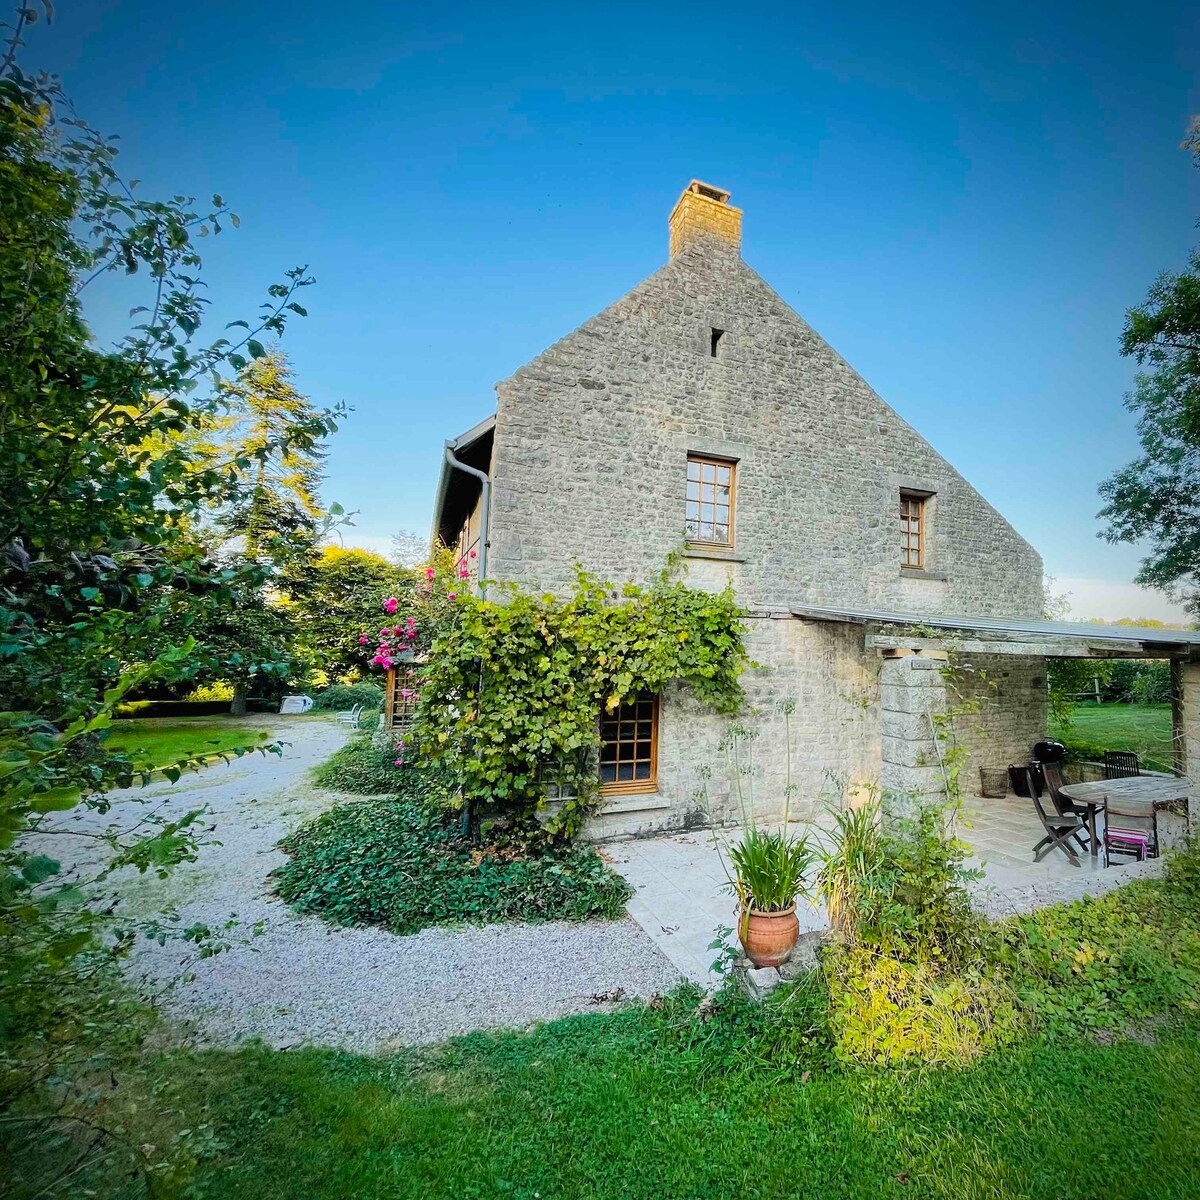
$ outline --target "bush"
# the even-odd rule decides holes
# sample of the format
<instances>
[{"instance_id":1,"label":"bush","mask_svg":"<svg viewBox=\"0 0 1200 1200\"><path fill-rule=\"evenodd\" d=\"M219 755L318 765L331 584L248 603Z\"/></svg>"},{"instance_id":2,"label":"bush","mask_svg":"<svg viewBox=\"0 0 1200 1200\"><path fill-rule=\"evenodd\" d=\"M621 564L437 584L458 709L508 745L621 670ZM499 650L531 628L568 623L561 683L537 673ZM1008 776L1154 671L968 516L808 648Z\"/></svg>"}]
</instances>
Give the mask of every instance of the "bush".
<instances>
[{"instance_id":1,"label":"bush","mask_svg":"<svg viewBox=\"0 0 1200 1200\"><path fill-rule=\"evenodd\" d=\"M294 832L280 844L291 860L274 874L278 894L302 912L313 913L340 925L379 925L404 935L432 925L466 922L572 920L621 917L632 890L623 878L611 871L592 848L549 849L526 858L491 848L477 849L458 835L456 815L445 812L436 815L420 803L373 799L338 806Z\"/></svg>"},{"instance_id":2,"label":"bush","mask_svg":"<svg viewBox=\"0 0 1200 1200\"><path fill-rule=\"evenodd\" d=\"M1063 744L1065 751L1065 761L1074 763L1083 762L1103 762L1105 749L1102 744L1079 739L1063 739Z\"/></svg>"},{"instance_id":3,"label":"bush","mask_svg":"<svg viewBox=\"0 0 1200 1200\"><path fill-rule=\"evenodd\" d=\"M841 942L826 955L825 968L830 990L830 1023L837 1055L845 1060L887 1065L918 1060L926 1064L962 1066L988 1051L1016 1040L1030 1027L1029 1017L1021 1011L1017 996L997 971L976 967L949 973L934 959L913 961Z\"/></svg>"},{"instance_id":4,"label":"bush","mask_svg":"<svg viewBox=\"0 0 1200 1200\"><path fill-rule=\"evenodd\" d=\"M1142 664L1145 668L1133 682L1133 700L1141 704L1159 704L1172 702L1170 666L1167 661L1155 661Z\"/></svg>"},{"instance_id":5,"label":"bush","mask_svg":"<svg viewBox=\"0 0 1200 1200\"><path fill-rule=\"evenodd\" d=\"M361 704L371 709L377 709L382 707L384 696L382 688L375 684L367 682L349 685L339 684L330 686L317 694L314 698L313 709L317 711L345 711Z\"/></svg>"}]
</instances>

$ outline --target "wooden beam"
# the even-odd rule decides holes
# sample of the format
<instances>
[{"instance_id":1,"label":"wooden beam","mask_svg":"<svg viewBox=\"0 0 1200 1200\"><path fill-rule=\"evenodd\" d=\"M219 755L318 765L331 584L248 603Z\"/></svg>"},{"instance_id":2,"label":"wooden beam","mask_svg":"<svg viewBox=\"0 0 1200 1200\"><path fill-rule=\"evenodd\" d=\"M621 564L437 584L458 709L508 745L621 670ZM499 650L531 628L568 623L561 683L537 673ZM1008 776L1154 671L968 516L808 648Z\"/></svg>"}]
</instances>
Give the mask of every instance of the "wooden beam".
<instances>
[{"instance_id":1,"label":"wooden beam","mask_svg":"<svg viewBox=\"0 0 1200 1200\"><path fill-rule=\"evenodd\" d=\"M907 637L868 631L865 640L866 648L890 651L905 649L913 651L928 650L945 650L952 647L960 653L1002 655L1029 657L1107 658L1112 657L1162 657L1161 653L1146 654L1141 643L1120 641L1088 642L1072 639L1030 641L969 639L956 637L950 633L938 638Z\"/></svg>"}]
</instances>

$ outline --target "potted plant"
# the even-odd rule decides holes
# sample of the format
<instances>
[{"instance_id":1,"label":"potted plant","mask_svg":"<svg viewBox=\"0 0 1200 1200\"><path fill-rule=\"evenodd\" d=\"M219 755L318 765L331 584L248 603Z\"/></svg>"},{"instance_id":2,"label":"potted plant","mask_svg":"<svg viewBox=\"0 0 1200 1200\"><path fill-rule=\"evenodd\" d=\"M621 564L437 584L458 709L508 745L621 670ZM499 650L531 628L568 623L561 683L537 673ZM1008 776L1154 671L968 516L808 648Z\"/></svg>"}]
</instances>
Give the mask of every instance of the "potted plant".
<instances>
[{"instance_id":1,"label":"potted plant","mask_svg":"<svg viewBox=\"0 0 1200 1200\"><path fill-rule=\"evenodd\" d=\"M731 793L740 806L742 835L737 845L726 845L722 854L722 839L708 799L707 781L711 771L701 770L705 783L699 794L713 830L713 841L722 859L731 890L739 899L738 934L746 956L756 967L779 966L789 959L800 935L795 902L807 889L806 876L815 858L806 837L789 833L791 800L794 792L791 769L792 748L790 719L795 709L795 700L785 699L776 708L785 721L786 769L780 828L762 828L757 824L754 788L753 746L758 734L736 723L728 730L722 746L728 759Z\"/></svg>"},{"instance_id":2,"label":"potted plant","mask_svg":"<svg viewBox=\"0 0 1200 1200\"><path fill-rule=\"evenodd\" d=\"M747 828L739 844L730 848L729 854L734 870L732 883L741 905L738 924L739 939L748 958L757 967L778 967L789 959L797 943L799 930L796 908L797 897L806 889L806 874L815 859L806 838L791 835L785 826L779 830Z\"/></svg>"}]
</instances>

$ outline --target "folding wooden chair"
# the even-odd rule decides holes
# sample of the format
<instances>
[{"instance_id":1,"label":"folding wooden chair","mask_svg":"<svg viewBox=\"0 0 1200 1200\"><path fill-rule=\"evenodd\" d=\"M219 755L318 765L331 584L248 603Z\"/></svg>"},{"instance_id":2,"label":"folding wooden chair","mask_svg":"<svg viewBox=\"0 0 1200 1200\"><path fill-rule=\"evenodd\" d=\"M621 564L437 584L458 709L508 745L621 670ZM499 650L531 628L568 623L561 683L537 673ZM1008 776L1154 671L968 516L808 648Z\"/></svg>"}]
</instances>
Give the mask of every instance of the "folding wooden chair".
<instances>
[{"instance_id":1,"label":"folding wooden chair","mask_svg":"<svg viewBox=\"0 0 1200 1200\"><path fill-rule=\"evenodd\" d=\"M1103 840L1106 867L1111 865L1112 854L1123 855L1141 861L1159 856L1157 813L1153 806L1137 808L1121 807L1119 803L1110 799L1105 806L1105 826Z\"/></svg>"},{"instance_id":2,"label":"folding wooden chair","mask_svg":"<svg viewBox=\"0 0 1200 1200\"><path fill-rule=\"evenodd\" d=\"M1074 866L1081 866L1081 862L1071 842L1072 837L1082 849L1087 849L1082 837L1085 828L1080 818L1074 814L1047 813L1036 785L1032 770L1027 766L1026 770L1030 796L1046 835L1033 849L1034 861L1039 862L1055 849L1060 849Z\"/></svg>"},{"instance_id":3,"label":"folding wooden chair","mask_svg":"<svg viewBox=\"0 0 1200 1200\"><path fill-rule=\"evenodd\" d=\"M1046 785L1047 792L1055 810L1061 816L1075 815L1079 817L1086 827L1088 811L1087 806L1076 804L1061 792L1063 781L1061 764L1055 763L1042 764L1042 772ZM1090 849L1090 839L1086 844Z\"/></svg>"},{"instance_id":4,"label":"folding wooden chair","mask_svg":"<svg viewBox=\"0 0 1200 1200\"><path fill-rule=\"evenodd\" d=\"M1104 753L1104 779L1113 779L1140 776L1140 765L1138 756L1135 752L1123 751L1106 751Z\"/></svg>"}]
</instances>

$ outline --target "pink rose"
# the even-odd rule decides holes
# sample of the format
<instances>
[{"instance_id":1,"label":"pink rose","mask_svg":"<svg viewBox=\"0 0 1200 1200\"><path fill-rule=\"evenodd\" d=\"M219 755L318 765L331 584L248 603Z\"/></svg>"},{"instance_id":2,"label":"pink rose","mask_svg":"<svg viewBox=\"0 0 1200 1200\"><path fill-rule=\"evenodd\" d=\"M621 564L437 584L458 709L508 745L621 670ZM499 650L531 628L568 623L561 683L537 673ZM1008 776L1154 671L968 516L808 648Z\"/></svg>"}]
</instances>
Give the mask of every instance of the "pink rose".
<instances>
[{"instance_id":1,"label":"pink rose","mask_svg":"<svg viewBox=\"0 0 1200 1200\"><path fill-rule=\"evenodd\" d=\"M471 550L469 557L474 560L477 556L476 550Z\"/></svg>"},{"instance_id":2,"label":"pink rose","mask_svg":"<svg viewBox=\"0 0 1200 1200\"><path fill-rule=\"evenodd\" d=\"M435 576L435 569L429 566L426 570L426 575L427 579L432 580Z\"/></svg>"},{"instance_id":3,"label":"pink rose","mask_svg":"<svg viewBox=\"0 0 1200 1200\"><path fill-rule=\"evenodd\" d=\"M388 615L394 615L398 608L399 604L398 600L395 598L389 598L384 601L383 606Z\"/></svg>"},{"instance_id":4,"label":"pink rose","mask_svg":"<svg viewBox=\"0 0 1200 1200\"><path fill-rule=\"evenodd\" d=\"M455 601L457 598L457 594L452 592L448 596L448 600Z\"/></svg>"},{"instance_id":5,"label":"pink rose","mask_svg":"<svg viewBox=\"0 0 1200 1200\"><path fill-rule=\"evenodd\" d=\"M368 644L369 640L367 636L363 635L358 639L360 644Z\"/></svg>"}]
</instances>

